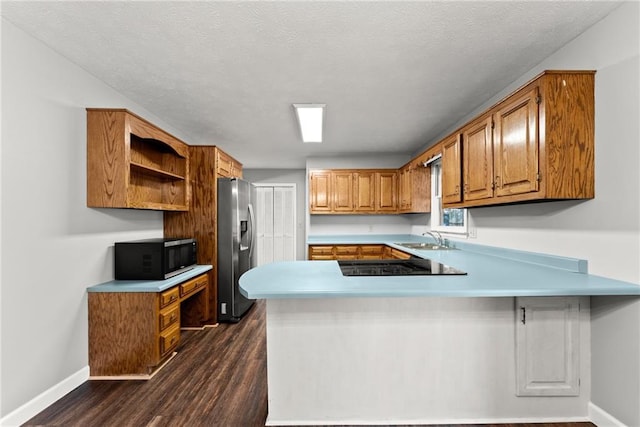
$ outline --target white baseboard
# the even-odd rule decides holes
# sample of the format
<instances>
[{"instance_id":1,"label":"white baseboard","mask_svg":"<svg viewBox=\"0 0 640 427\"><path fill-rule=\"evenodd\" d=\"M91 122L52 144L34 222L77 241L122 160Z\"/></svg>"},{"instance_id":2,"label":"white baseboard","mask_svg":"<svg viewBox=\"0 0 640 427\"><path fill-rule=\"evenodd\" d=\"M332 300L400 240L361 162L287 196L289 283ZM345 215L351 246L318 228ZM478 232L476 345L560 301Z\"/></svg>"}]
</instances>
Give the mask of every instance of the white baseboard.
<instances>
[{"instance_id":1,"label":"white baseboard","mask_svg":"<svg viewBox=\"0 0 640 427\"><path fill-rule=\"evenodd\" d=\"M592 423L599 427L627 427L626 425L605 411L601 408L589 401L588 408L588 412L590 420Z\"/></svg>"},{"instance_id":2,"label":"white baseboard","mask_svg":"<svg viewBox=\"0 0 640 427\"><path fill-rule=\"evenodd\" d=\"M388 426L393 425L438 425L461 424L507 424L530 423L563 423L586 422L590 420L586 417L578 417L538 418L534 417L524 418L494 418L472 419L417 419L409 420L405 419L399 420L386 420L382 421L368 420L335 420L330 421L324 420L285 420L273 420L267 417L265 426L300 426L311 425L316 426L323 425L327 426L332 425L384 425Z\"/></svg>"},{"instance_id":3,"label":"white baseboard","mask_svg":"<svg viewBox=\"0 0 640 427\"><path fill-rule=\"evenodd\" d=\"M0 419L0 426L12 427L21 425L36 415L62 397L89 379L89 367L88 365L55 385Z\"/></svg>"}]
</instances>

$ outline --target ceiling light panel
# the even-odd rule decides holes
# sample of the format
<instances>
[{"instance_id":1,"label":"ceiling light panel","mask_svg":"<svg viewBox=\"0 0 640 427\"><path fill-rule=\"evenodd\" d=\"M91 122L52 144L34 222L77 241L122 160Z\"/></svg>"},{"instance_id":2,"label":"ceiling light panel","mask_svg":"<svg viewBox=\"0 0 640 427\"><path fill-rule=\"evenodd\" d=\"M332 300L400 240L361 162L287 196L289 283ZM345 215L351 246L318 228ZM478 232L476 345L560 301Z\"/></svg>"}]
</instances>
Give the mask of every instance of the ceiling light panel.
<instances>
[{"instance_id":1,"label":"ceiling light panel","mask_svg":"<svg viewBox=\"0 0 640 427\"><path fill-rule=\"evenodd\" d=\"M326 105L324 104L293 104L298 122L303 142L306 143L322 143L325 111Z\"/></svg>"}]
</instances>

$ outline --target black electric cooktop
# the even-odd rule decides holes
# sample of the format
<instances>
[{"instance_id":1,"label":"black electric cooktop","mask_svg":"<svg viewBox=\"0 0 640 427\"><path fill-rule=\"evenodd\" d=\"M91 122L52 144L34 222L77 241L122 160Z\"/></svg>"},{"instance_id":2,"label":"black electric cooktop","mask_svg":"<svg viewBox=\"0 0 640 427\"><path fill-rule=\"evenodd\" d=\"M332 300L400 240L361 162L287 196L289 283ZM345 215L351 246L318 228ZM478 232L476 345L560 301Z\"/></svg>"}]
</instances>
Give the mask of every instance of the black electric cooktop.
<instances>
[{"instance_id":1,"label":"black electric cooktop","mask_svg":"<svg viewBox=\"0 0 640 427\"><path fill-rule=\"evenodd\" d=\"M399 260L337 260L343 276L387 276L432 275L466 275L467 273L454 268L429 259L411 258L413 259Z\"/></svg>"}]
</instances>

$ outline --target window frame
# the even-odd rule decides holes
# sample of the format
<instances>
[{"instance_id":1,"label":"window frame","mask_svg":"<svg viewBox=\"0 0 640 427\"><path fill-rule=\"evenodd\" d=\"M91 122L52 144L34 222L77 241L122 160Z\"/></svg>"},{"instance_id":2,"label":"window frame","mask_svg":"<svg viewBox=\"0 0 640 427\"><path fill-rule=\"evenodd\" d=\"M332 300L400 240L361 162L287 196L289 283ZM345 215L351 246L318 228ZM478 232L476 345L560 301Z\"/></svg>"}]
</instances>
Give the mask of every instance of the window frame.
<instances>
[{"instance_id":1,"label":"window frame","mask_svg":"<svg viewBox=\"0 0 640 427\"><path fill-rule=\"evenodd\" d=\"M449 234L463 235L468 236L468 212L466 208L442 208L442 160L439 158L430 164L431 168L431 230ZM454 210L462 210L463 226L452 226L443 224L444 210Z\"/></svg>"}]
</instances>

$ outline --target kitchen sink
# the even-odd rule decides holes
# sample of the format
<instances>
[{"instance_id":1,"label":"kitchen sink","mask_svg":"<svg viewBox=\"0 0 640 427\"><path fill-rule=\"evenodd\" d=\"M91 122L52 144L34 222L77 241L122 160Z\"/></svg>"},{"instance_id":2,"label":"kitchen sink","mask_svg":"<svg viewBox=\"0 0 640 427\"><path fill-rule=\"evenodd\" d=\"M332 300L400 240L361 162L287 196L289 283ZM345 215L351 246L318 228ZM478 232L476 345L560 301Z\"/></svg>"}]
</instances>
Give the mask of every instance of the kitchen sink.
<instances>
[{"instance_id":1,"label":"kitchen sink","mask_svg":"<svg viewBox=\"0 0 640 427\"><path fill-rule=\"evenodd\" d=\"M430 250L451 250L456 248L449 247L440 245L432 243L423 243L412 242L408 243L394 243L397 245L402 246L409 249Z\"/></svg>"}]
</instances>

